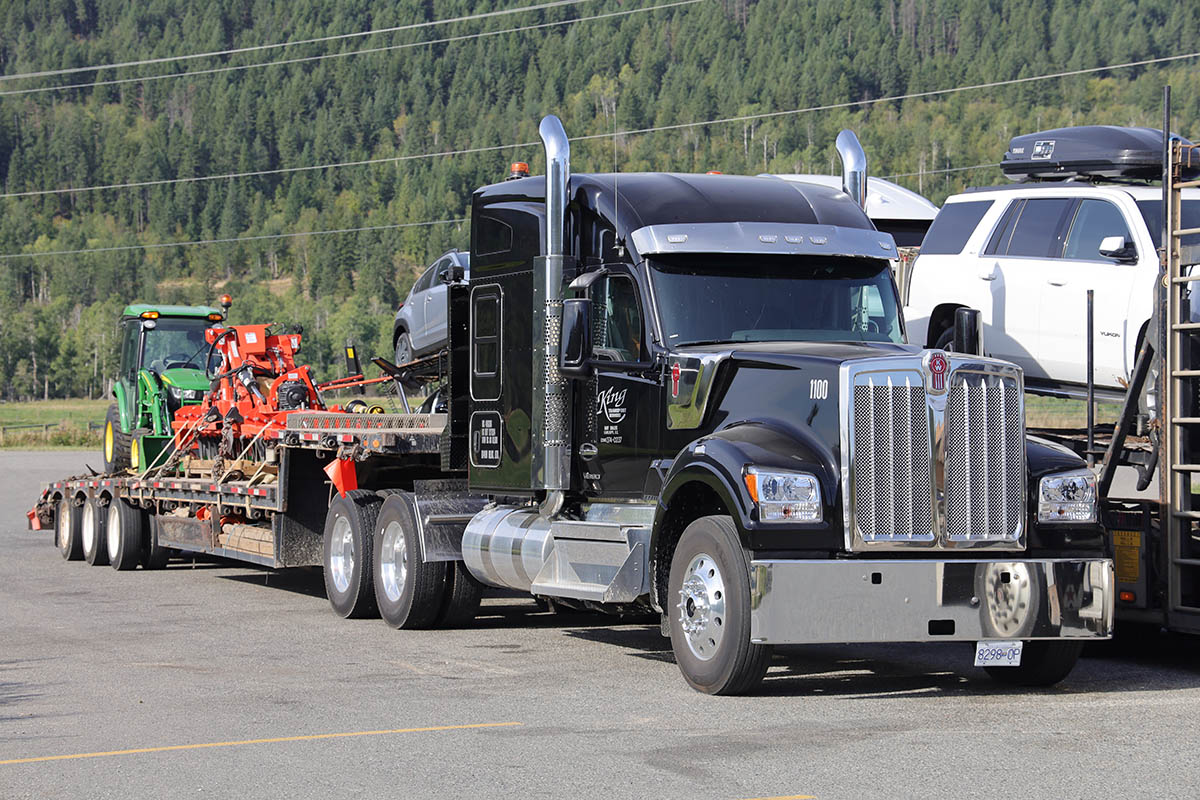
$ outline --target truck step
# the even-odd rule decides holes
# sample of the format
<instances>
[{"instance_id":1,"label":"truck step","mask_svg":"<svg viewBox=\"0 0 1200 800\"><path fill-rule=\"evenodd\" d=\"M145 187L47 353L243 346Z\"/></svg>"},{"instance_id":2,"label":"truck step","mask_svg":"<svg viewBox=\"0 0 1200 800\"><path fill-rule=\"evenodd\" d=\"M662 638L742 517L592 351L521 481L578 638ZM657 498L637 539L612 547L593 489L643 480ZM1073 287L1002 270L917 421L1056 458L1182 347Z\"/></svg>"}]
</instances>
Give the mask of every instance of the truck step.
<instances>
[{"instance_id":1,"label":"truck step","mask_svg":"<svg viewBox=\"0 0 1200 800\"><path fill-rule=\"evenodd\" d=\"M628 603L650 591L646 567L649 538L649 529L600 523L558 522L552 526L554 545L552 554L534 580L531 589L532 594L592 601L600 603ZM590 531L596 538L583 537Z\"/></svg>"}]
</instances>

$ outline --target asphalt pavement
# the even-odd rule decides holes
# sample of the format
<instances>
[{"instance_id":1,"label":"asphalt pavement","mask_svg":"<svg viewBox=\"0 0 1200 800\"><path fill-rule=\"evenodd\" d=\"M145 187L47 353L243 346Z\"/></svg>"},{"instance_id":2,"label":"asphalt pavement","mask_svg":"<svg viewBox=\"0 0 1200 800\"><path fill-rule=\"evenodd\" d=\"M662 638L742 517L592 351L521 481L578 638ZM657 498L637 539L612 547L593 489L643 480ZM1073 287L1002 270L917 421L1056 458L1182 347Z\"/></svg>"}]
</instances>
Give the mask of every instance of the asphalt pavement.
<instances>
[{"instance_id":1,"label":"asphalt pavement","mask_svg":"<svg viewBox=\"0 0 1200 800\"><path fill-rule=\"evenodd\" d=\"M393 798L822 798L1196 797L1200 792L1200 641L1153 634L1090 648L1074 672L1056 688L1032 691L999 687L971 665L967 644L792 647L777 657L758 696L714 699L686 687L656 626L598 616L544 614L527 598L490 596L473 628L451 631L396 632L378 620L342 621L329 610L319 570L273 572L221 562L175 563L163 572L121 572L60 559L49 532L27 532L24 519L41 482L77 473L93 454L0 452L0 631L0 798Z\"/></svg>"}]
</instances>

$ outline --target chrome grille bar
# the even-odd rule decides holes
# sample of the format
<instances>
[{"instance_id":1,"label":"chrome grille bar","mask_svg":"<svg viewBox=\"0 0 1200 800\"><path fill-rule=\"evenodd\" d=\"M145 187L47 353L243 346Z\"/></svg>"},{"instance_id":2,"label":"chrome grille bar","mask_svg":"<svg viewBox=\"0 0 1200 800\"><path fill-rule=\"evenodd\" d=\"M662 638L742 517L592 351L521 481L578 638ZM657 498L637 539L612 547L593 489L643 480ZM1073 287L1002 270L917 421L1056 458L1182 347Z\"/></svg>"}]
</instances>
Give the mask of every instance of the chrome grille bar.
<instances>
[{"instance_id":1,"label":"chrome grille bar","mask_svg":"<svg viewBox=\"0 0 1200 800\"><path fill-rule=\"evenodd\" d=\"M945 393L927 393L920 355L858 361L844 367L842 411L844 421L843 468L847 545L852 549L992 547L1011 550L1023 548L1025 535L1025 446L1023 416L1023 383L1020 370L1012 365L973 357L953 356Z\"/></svg>"}]
</instances>

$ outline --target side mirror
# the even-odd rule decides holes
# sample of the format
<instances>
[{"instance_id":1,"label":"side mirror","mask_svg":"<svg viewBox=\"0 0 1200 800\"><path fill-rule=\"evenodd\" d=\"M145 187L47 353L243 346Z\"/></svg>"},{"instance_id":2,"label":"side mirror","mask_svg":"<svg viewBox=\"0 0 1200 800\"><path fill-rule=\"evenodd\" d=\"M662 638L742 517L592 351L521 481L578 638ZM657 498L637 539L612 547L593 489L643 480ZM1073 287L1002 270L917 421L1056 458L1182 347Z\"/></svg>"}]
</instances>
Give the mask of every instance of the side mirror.
<instances>
[{"instance_id":1,"label":"side mirror","mask_svg":"<svg viewBox=\"0 0 1200 800\"><path fill-rule=\"evenodd\" d=\"M562 332L559 365L561 373L572 378L588 377L592 350L591 300L586 298L571 298L563 301Z\"/></svg>"},{"instance_id":2,"label":"side mirror","mask_svg":"<svg viewBox=\"0 0 1200 800\"><path fill-rule=\"evenodd\" d=\"M441 271L440 276L443 283L459 283L464 279L465 273L463 266L453 265Z\"/></svg>"},{"instance_id":3,"label":"side mirror","mask_svg":"<svg viewBox=\"0 0 1200 800\"><path fill-rule=\"evenodd\" d=\"M1136 246L1122 236L1108 236L1101 240L1098 250L1100 256L1115 259L1121 263L1135 263L1138 257Z\"/></svg>"},{"instance_id":4,"label":"side mirror","mask_svg":"<svg viewBox=\"0 0 1200 800\"><path fill-rule=\"evenodd\" d=\"M979 310L970 308L960 308L955 311L952 348L954 352L975 355L983 355L983 349L981 315Z\"/></svg>"}]
</instances>

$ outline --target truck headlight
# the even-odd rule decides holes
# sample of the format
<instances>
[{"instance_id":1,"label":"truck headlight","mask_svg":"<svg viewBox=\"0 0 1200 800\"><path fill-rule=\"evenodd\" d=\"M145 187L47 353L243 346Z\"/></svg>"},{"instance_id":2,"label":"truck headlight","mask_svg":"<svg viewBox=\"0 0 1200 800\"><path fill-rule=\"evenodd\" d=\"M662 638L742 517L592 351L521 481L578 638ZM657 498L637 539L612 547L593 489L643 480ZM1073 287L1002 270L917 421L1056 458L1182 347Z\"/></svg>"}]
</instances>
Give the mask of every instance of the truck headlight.
<instances>
[{"instance_id":1,"label":"truck headlight","mask_svg":"<svg viewBox=\"0 0 1200 800\"><path fill-rule=\"evenodd\" d=\"M809 473L767 470L751 466L746 468L744 478L748 490L759 511L759 520L763 522L791 522L810 523L822 521L822 506L818 482L815 476Z\"/></svg>"},{"instance_id":2,"label":"truck headlight","mask_svg":"<svg viewBox=\"0 0 1200 800\"><path fill-rule=\"evenodd\" d=\"M1093 523L1097 521L1097 499L1096 476L1089 470L1083 469L1070 472L1046 476L1040 479L1038 494L1038 522L1070 522Z\"/></svg>"}]
</instances>

